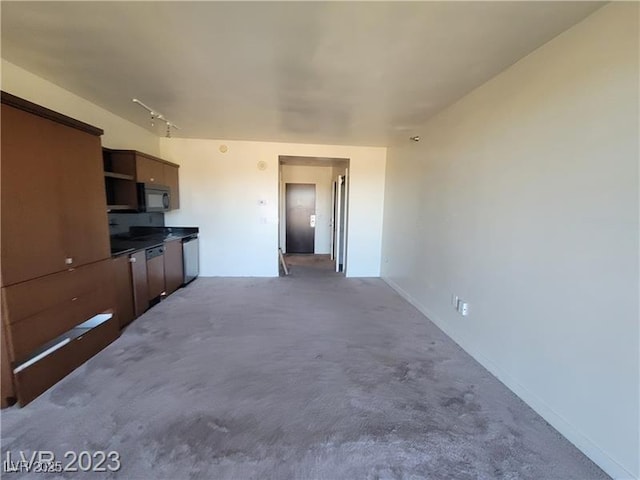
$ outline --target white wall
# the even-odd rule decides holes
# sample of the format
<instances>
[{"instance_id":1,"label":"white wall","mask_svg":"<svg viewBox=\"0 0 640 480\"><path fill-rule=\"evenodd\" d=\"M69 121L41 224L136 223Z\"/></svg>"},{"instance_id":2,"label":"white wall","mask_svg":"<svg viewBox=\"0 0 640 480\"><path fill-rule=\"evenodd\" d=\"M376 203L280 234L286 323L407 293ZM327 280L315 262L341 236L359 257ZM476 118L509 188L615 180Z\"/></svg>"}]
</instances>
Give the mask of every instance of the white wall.
<instances>
[{"instance_id":1,"label":"white wall","mask_svg":"<svg viewBox=\"0 0 640 480\"><path fill-rule=\"evenodd\" d=\"M278 276L277 252L278 246L278 168L280 155L337 158L349 158L351 178L348 259L347 275L355 277L379 277L386 154L386 148L296 144L223 140L173 139L161 138L160 142L161 156L180 165L181 210L166 214L166 225L192 225L200 227L201 271L202 276ZM267 169L259 170L256 164L261 161L266 163ZM220 152L220 145L227 145L227 153Z\"/></svg>"},{"instance_id":2,"label":"white wall","mask_svg":"<svg viewBox=\"0 0 640 480\"><path fill-rule=\"evenodd\" d=\"M331 226L332 196L332 166L313 166L281 165L280 216L281 220L280 227L280 246L286 253L286 216L285 189L287 183L315 184L316 190L316 220L314 254L330 254L332 230Z\"/></svg>"},{"instance_id":3,"label":"white wall","mask_svg":"<svg viewBox=\"0 0 640 480\"><path fill-rule=\"evenodd\" d=\"M154 155L159 155L159 139L157 135L126 120L54 84L7 61L2 58L1 85L2 90L50 109L105 130L102 139L102 146L118 149L133 149Z\"/></svg>"},{"instance_id":4,"label":"white wall","mask_svg":"<svg viewBox=\"0 0 640 480\"><path fill-rule=\"evenodd\" d=\"M638 3L616 3L605 6L438 115L415 134L422 136L420 143L405 142L388 150L383 246L383 277L604 469L617 479L639 477L639 279L638 136L639 126ZM470 315L463 319L449 303L452 292L470 303Z\"/></svg>"}]
</instances>

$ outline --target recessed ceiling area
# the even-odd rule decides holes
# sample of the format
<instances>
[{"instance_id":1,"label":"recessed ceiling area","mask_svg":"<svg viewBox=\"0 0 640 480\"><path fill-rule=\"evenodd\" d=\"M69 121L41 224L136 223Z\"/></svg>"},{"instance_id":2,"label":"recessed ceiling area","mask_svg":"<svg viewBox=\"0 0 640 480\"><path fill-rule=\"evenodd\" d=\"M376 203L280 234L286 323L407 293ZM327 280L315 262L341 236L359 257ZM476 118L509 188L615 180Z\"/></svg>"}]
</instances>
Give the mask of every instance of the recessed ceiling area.
<instances>
[{"instance_id":1,"label":"recessed ceiling area","mask_svg":"<svg viewBox=\"0 0 640 480\"><path fill-rule=\"evenodd\" d=\"M343 158L314 157L294 156L288 156L282 155L278 157L280 165L297 166L307 166L330 167L348 167L349 159Z\"/></svg>"},{"instance_id":2,"label":"recessed ceiling area","mask_svg":"<svg viewBox=\"0 0 640 480\"><path fill-rule=\"evenodd\" d=\"M149 130L149 114L132 102L133 97L151 105L182 128L172 135L178 137L385 146L398 136L407 137L430 117L599 8L603 3L581 2L132 2L1 2L3 58Z\"/></svg>"}]
</instances>

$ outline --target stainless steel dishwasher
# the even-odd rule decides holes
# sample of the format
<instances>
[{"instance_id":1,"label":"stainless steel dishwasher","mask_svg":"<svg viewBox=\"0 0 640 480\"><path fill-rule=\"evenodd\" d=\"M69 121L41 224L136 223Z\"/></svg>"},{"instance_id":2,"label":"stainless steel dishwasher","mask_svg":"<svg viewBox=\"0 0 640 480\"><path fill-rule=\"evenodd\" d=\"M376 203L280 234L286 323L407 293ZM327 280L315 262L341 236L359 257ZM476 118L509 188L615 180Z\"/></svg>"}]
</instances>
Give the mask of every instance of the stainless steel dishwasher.
<instances>
[{"instance_id":1,"label":"stainless steel dishwasher","mask_svg":"<svg viewBox=\"0 0 640 480\"><path fill-rule=\"evenodd\" d=\"M183 254L184 274L183 286L194 280L199 274L199 242L197 234L182 239Z\"/></svg>"}]
</instances>

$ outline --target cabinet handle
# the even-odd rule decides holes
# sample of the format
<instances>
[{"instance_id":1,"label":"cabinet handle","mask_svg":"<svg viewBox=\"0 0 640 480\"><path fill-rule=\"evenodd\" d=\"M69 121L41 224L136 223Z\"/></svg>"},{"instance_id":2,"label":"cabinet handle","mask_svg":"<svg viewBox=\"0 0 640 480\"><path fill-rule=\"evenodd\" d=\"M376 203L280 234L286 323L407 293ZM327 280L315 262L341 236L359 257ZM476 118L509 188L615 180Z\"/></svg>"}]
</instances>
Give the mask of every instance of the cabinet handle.
<instances>
[{"instance_id":1,"label":"cabinet handle","mask_svg":"<svg viewBox=\"0 0 640 480\"><path fill-rule=\"evenodd\" d=\"M67 265L71 265L73 263L73 259L72 257L69 257L65 258L65 264Z\"/></svg>"},{"instance_id":2,"label":"cabinet handle","mask_svg":"<svg viewBox=\"0 0 640 480\"><path fill-rule=\"evenodd\" d=\"M74 297L70 300L73 302L77 300L78 298L79 297Z\"/></svg>"},{"instance_id":3,"label":"cabinet handle","mask_svg":"<svg viewBox=\"0 0 640 480\"><path fill-rule=\"evenodd\" d=\"M132 258L129 258L129 262L132 263L134 263L138 260L134 257L130 257Z\"/></svg>"},{"instance_id":4,"label":"cabinet handle","mask_svg":"<svg viewBox=\"0 0 640 480\"><path fill-rule=\"evenodd\" d=\"M150 178L150 181L153 182L156 180L154 178Z\"/></svg>"}]
</instances>

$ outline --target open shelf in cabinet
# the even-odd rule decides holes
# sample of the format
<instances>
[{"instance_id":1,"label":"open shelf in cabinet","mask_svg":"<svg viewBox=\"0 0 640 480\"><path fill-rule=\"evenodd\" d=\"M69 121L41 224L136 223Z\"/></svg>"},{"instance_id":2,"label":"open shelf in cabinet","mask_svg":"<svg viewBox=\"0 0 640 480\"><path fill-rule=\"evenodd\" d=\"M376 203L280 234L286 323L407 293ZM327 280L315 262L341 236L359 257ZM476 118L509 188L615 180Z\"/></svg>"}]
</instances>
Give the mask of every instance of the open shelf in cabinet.
<instances>
[{"instance_id":1,"label":"open shelf in cabinet","mask_svg":"<svg viewBox=\"0 0 640 480\"><path fill-rule=\"evenodd\" d=\"M103 160L107 206L108 211L136 211L138 207L137 186L135 179L135 164L132 162L123 161L119 158L112 157L110 149L103 148Z\"/></svg>"}]
</instances>

